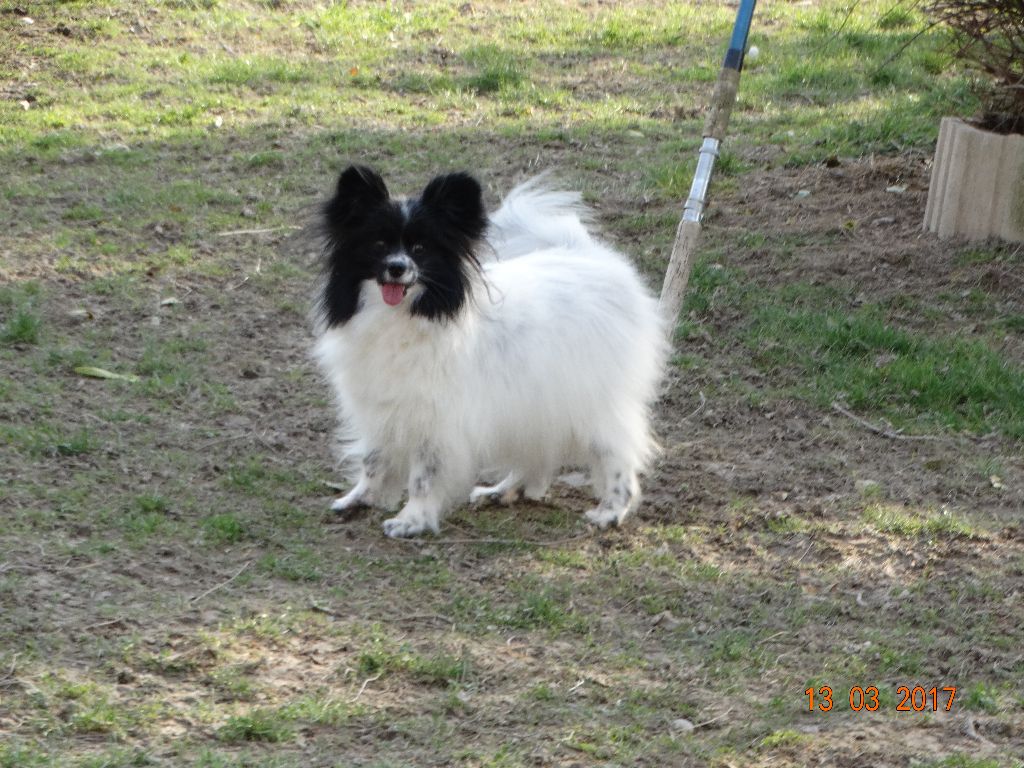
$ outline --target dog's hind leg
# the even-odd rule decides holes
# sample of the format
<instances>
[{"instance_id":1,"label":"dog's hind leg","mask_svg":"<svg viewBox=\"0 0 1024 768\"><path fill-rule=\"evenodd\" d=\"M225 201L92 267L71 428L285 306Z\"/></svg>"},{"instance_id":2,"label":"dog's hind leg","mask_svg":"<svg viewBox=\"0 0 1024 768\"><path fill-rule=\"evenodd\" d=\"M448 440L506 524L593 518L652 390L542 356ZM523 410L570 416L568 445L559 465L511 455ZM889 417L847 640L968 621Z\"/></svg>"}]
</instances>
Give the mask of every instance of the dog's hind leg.
<instances>
[{"instance_id":1,"label":"dog's hind leg","mask_svg":"<svg viewBox=\"0 0 1024 768\"><path fill-rule=\"evenodd\" d=\"M490 503L511 504L518 500L523 494L522 476L518 471L512 471L505 478L495 485L489 486L476 486L470 494L469 501L473 504L483 501Z\"/></svg>"},{"instance_id":2,"label":"dog's hind leg","mask_svg":"<svg viewBox=\"0 0 1024 768\"><path fill-rule=\"evenodd\" d=\"M364 455L361 462L360 476L354 487L347 493L334 501L331 506L331 510L340 513L345 513L364 506L381 506L387 508L395 505L397 501L394 485L393 469L383 456L380 450L371 450Z\"/></svg>"},{"instance_id":3,"label":"dog's hind leg","mask_svg":"<svg viewBox=\"0 0 1024 768\"><path fill-rule=\"evenodd\" d=\"M498 484L491 486L476 486L470 494L470 502L475 503L483 501L497 504L510 505L524 498L533 501L541 501L546 494L552 482L551 477L545 474L531 475L527 472L513 470Z\"/></svg>"},{"instance_id":4,"label":"dog's hind leg","mask_svg":"<svg viewBox=\"0 0 1024 768\"><path fill-rule=\"evenodd\" d=\"M620 525L630 513L634 511L640 502L640 487L636 471L629 463L609 452L604 452L597 455L600 472L596 477L604 477L599 505L586 513L586 519L601 529Z\"/></svg>"}]
</instances>

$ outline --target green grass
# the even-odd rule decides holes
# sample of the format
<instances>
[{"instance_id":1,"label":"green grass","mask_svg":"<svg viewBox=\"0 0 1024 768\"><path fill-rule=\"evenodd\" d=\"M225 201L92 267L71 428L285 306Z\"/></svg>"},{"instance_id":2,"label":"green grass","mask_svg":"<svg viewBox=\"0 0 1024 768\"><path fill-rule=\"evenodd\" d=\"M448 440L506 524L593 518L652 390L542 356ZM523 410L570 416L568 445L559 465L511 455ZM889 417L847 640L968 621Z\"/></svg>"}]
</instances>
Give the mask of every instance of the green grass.
<instances>
[{"instance_id":1,"label":"green grass","mask_svg":"<svg viewBox=\"0 0 1024 768\"><path fill-rule=\"evenodd\" d=\"M522 67L522 59L514 53L492 45L488 45L471 49L462 54L472 73L465 78L464 82L467 87L479 94L491 94L503 91L512 91L528 79Z\"/></svg>"},{"instance_id":2,"label":"green grass","mask_svg":"<svg viewBox=\"0 0 1024 768\"><path fill-rule=\"evenodd\" d=\"M320 553L308 547L301 546L284 554L268 553L259 560L258 567L276 577L296 582L317 582L323 578L323 565Z\"/></svg>"},{"instance_id":3,"label":"green grass","mask_svg":"<svg viewBox=\"0 0 1024 768\"><path fill-rule=\"evenodd\" d=\"M238 701L250 701L257 695L258 687L250 673L250 665L244 664L223 666L212 671L209 677L209 682L221 696L229 700Z\"/></svg>"},{"instance_id":4,"label":"green grass","mask_svg":"<svg viewBox=\"0 0 1024 768\"><path fill-rule=\"evenodd\" d=\"M876 504L868 507L862 516L865 522L880 532L909 537L923 536L944 538L971 537L975 535L975 531L967 522L957 515L946 510L939 512L909 512L901 508L883 504Z\"/></svg>"},{"instance_id":5,"label":"green grass","mask_svg":"<svg viewBox=\"0 0 1024 768\"><path fill-rule=\"evenodd\" d=\"M28 282L17 285L0 286L0 345L36 345L40 341L43 323L38 307L41 297L41 288L37 282Z\"/></svg>"},{"instance_id":6,"label":"green grass","mask_svg":"<svg viewBox=\"0 0 1024 768\"><path fill-rule=\"evenodd\" d=\"M858 410L883 414L901 425L928 427L933 424L949 430L982 433L998 430L1009 437L1024 438L1024 370L980 341L931 337L897 328L871 306L848 312L786 307L779 304L758 311L749 331L748 342L759 363L771 372L793 367L811 379L803 387L806 394L823 405L838 399Z\"/></svg>"},{"instance_id":7,"label":"green grass","mask_svg":"<svg viewBox=\"0 0 1024 768\"><path fill-rule=\"evenodd\" d=\"M807 740L806 736L790 729L786 729L773 732L765 736L761 742L761 748L768 750L786 746L793 747L798 747L803 742Z\"/></svg>"},{"instance_id":8,"label":"green grass","mask_svg":"<svg viewBox=\"0 0 1024 768\"><path fill-rule=\"evenodd\" d=\"M218 729L217 736L221 740L229 743L250 742L259 742L276 743L290 740L295 737L293 728L282 720L280 713L276 711L256 709L247 714L234 716Z\"/></svg>"},{"instance_id":9,"label":"green grass","mask_svg":"<svg viewBox=\"0 0 1024 768\"><path fill-rule=\"evenodd\" d=\"M37 457L50 456L74 457L88 454L96 449L97 441L93 431L87 428L78 428L41 423L33 425L0 424L0 432L6 443L28 455Z\"/></svg>"},{"instance_id":10,"label":"green grass","mask_svg":"<svg viewBox=\"0 0 1024 768\"><path fill-rule=\"evenodd\" d=\"M246 529L244 523L232 514L226 513L211 516L205 519L202 524L205 536L209 539L211 543L220 545L237 543L246 537Z\"/></svg>"},{"instance_id":11,"label":"green grass","mask_svg":"<svg viewBox=\"0 0 1024 768\"><path fill-rule=\"evenodd\" d=\"M10 318L5 321L0 332L0 341L6 344L26 344L33 345L39 343L42 321L38 314L28 307L21 307L14 311Z\"/></svg>"},{"instance_id":12,"label":"green grass","mask_svg":"<svg viewBox=\"0 0 1024 768\"><path fill-rule=\"evenodd\" d=\"M94 450L96 446L96 442L90 430L83 428L78 430L65 440L58 441L54 446L57 453L64 456L76 456L89 453Z\"/></svg>"},{"instance_id":13,"label":"green grass","mask_svg":"<svg viewBox=\"0 0 1024 768\"><path fill-rule=\"evenodd\" d=\"M985 434L996 431L1017 440L1024 436L1024 367L980 339L934 336L900 327L888 317L893 308L869 304L848 310L849 298L841 291L798 284L766 288L751 283L736 271L707 257L695 264L677 337L689 338L698 331L692 318L713 317L718 312L737 310L747 315L742 336L755 364L791 393L827 408L836 401L859 412L879 414L901 429L916 431L944 430Z\"/></svg>"},{"instance_id":14,"label":"green grass","mask_svg":"<svg viewBox=\"0 0 1024 768\"><path fill-rule=\"evenodd\" d=\"M995 713L999 710L998 693L991 685L979 681L966 690L958 692L958 696L962 696L961 702L964 707L976 711L990 713Z\"/></svg>"},{"instance_id":15,"label":"green grass","mask_svg":"<svg viewBox=\"0 0 1024 768\"><path fill-rule=\"evenodd\" d=\"M406 648L389 648L380 643L375 643L357 656L357 671L364 676L372 676L390 673L401 673L414 682L422 685L443 686L453 685L465 678L469 669L469 657L458 657L445 653L441 653L425 657Z\"/></svg>"}]
</instances>

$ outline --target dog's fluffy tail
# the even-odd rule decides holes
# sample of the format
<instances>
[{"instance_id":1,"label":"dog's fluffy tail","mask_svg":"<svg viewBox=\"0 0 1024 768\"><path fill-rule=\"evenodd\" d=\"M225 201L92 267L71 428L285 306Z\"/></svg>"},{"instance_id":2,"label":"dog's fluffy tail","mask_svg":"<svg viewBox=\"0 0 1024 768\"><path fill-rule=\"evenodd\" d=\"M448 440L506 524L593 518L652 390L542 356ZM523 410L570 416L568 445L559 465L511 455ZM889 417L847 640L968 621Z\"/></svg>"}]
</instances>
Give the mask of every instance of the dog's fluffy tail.
<instances>
[{"instance_id":1,"label":"dog's fluffy tail","mask_svg":"<svg viewBox=\"0 0 1024 768\"><path fill-rule=\"evenodd\" d=\"M498 260L505 260L548 248L562 247L575 248L592 242L586 225L592 217L590 210L583 203L579 193L552 189L546 183L546 175L541 174L517 186L506 196L498 210L490 216L489 239Z\"/></svg>"}]
</instances>

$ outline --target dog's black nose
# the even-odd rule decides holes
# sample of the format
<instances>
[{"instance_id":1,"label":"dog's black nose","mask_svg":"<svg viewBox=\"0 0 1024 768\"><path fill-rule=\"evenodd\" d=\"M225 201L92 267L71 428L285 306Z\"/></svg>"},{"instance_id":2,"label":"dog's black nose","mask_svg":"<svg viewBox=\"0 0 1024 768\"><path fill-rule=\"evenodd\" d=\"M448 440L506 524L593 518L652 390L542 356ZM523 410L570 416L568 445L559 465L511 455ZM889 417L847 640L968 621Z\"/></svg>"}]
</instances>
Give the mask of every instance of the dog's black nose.
<instances>
[{"instance_id":1,"label":"dog's black nose","mask_svg":"<svg viewBox=\"0 0 1024 768\"><path fill-rule=\"evenodd\" d=\"M403 254L396 254L387 258L384 262L384 271L381 276L381 280L387 283L406 283L416 280L416 266L411 258Z\"/></svg>"},{"instance_id":2,"label":"dog's black nose","mask_svg":"<svg viewBox=\"0 0 1024 768\"><path fill-rule=\"evenodd\" d=\"M388 257L383 264L383 269L379 279L382 282L387 282L407 284L414 282L417 274L415 264L409 257L404 254L395 254Z\"/></svg>"}]
</instances>

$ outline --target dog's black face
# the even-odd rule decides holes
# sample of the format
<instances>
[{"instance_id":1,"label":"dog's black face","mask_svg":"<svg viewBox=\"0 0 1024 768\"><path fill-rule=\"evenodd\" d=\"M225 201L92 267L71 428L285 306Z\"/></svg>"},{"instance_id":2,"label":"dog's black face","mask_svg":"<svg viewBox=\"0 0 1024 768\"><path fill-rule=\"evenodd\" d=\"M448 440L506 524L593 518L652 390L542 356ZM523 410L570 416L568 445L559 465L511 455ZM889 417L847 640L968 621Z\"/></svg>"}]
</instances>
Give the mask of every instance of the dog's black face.
<instances>
[{"instance_id":1,"label":"dog's black face","mask_svg":"<svg viewBox=\"0 0 1024 768\"><path fill-rule=\"evenodd\" d=\"M366 281L377 281L384 302L399 309L411 287L420 286L407 311L434 321L455 318L469 297L472 271L480 268L475 254L488 224L479 182L463 172L433 178L417 199L393 200L379 174L367 167L352 165L340 174L335 195L323 208L328 240L325 266L327 277L320 304L328 327L345 324L360 308L360 290Z\"/></svg>"}]
</instances>

